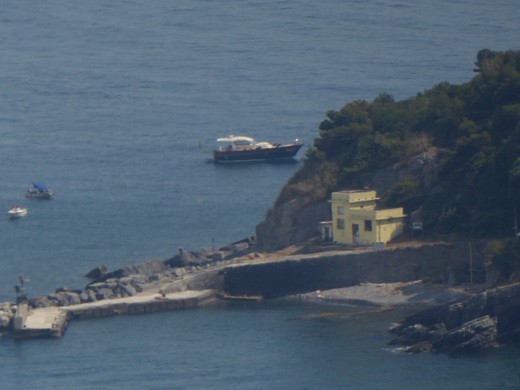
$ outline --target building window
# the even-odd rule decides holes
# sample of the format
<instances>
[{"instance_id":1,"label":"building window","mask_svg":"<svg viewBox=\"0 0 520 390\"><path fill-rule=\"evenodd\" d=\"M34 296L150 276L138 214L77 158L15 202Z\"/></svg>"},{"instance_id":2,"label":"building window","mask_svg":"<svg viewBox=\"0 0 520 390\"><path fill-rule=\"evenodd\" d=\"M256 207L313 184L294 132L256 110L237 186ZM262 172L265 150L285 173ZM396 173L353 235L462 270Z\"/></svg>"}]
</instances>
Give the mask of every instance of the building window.
<instances>
[{"instance_id":1,"label":"building window","mask_svg":"<svg viewBox=\"0 0 520 390\"><path fill-rule=\"evenodd\" d=\"M344 215L344 206L338 206L337 209L338 215Z\"/></svg>"},{"instance_id":2,"label":"building window","mask_svg":"<svg viewBox=\"0 0 520 390\"><path fill-rule=\"evenodd\" d=\"M367 231L372 231L372 221L370 220L365 220L364 223L364 230Z\"/></svg>"},{"instance_id":3,"label":"building window","mask_svg":"<svg viewBox=\"0 0 520 390\"><path fill-rule=\"evenodd\" d=\"M339 229L344 230L345 228L345 220L340 218L338 218L337 221L337 229Z\"/></svg>"}]
</instances>

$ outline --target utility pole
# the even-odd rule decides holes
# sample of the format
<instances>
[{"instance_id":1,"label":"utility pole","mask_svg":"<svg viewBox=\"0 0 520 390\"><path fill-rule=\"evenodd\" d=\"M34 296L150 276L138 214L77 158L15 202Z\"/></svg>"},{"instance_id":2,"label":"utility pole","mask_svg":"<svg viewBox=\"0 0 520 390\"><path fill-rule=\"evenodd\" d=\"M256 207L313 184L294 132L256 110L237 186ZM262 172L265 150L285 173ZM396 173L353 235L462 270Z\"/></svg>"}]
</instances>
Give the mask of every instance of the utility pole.
<instances>
[{"instance_id":1,"label":"utility pole","mask_svg":"<svg viewBox=\"0 0 520 390\"><path fill-rule=\"evenodd\" d=\"M519 236L518 235L518 229L517 220L516 205L512 206L514 207L514 225L515 237Z\"/></svg>"},{"instance_id":2,"label":"utility pole","mask_svg":"<svg viewBox=\"0 0 520 390\"><path fill-rule=\"evenodd\" d=\"M472 249L472 240L470 236L469 246L470 272L470 283L472 286L473 282L473 266Z\"/></svg>"},{"instance_id":3,"label":"utility pole","mask_svg":"<svg viewBox=\"0 0 520 390\"><path fill-rule=\"evenodd\" d=\"M473 283L473 264L472 249L472 245L473 225L473 212L470 218L470 222L469 241L469 259L470 285L474 284Z\"/></svg>"}]
</instances>

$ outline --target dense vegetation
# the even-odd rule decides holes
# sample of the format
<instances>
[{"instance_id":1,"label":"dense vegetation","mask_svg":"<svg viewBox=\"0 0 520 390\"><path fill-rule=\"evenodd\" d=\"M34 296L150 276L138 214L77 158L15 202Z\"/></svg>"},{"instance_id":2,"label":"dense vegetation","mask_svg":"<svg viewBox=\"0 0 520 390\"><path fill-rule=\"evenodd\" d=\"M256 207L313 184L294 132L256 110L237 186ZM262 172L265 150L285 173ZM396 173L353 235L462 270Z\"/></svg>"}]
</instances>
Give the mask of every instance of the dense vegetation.
<instances>
[{"instance_id":1,"label":"dense vegetation","mask_svg":"<svg viewBox=\"0 0 520 390\"><path fill-rule=\"evenodd\" d=\"M326 113L327 118L319 125L319 136L306 154L304 166L290 181L278 199L278 203L304 192L304 183L314 181L330 190L364 188L370 173L415 155L432 146L450 150L438 173L442 185L440 191L427 194L420 180L405 178L383 195L389 205L404 205L408 213L421 208L426 230L444 233L459 233L477 236L512 236L516 225L516 211L520 212L520 51L495 52L485 49L477 53L476 75L470 82L457 86L444 82L408 100L395 101L391 95L383 94L371 102L362 100L349 103L338 111L331 110Z\"/></svg>"},{"instance_id":2,"label":"dense vegetation","mask_svg":"<svg viewBox=\"0 0 520 390\"><path fill-rule=\"evenodd\" d=\"M502 281L506 282L509 280L520 280L520 241L515 238L506 238L506 239L490 241L486 249L486 255L488 264L494 267L498 271L502 278Z\"/></svg>"}]
</instances>

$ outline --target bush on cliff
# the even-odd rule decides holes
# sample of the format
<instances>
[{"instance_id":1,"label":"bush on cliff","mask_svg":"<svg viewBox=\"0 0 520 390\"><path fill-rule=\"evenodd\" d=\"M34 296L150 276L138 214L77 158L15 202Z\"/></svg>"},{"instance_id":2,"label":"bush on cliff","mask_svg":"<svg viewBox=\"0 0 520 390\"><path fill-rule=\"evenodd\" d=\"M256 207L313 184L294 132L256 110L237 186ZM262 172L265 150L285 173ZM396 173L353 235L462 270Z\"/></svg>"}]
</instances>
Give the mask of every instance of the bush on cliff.
<instances>
[{"instance_id":1,"label":"bush on cliff","mask_svg":"<svg viewBox=\"0 0 520 390\"><path fill-rule=\"evenodd\" d=\"M485 253L488 264L500 272L501 277L506 281L513 280L520 280L520 240L516 238L515 239L495 240L492 241L487 245Z\"/></svg>"},{"instance_id":2,"label":"bush on cliff","mask_svg":"<svg viewBox=\"0 0 520 390\"><path fill-rule=\"evenodd\" d=\"M410 213L420 207L424 201L425 195L420 181L414 178L404 178L389 189L385 195L384 201L384 205L388 207L404 207L405 213Z\"/></svg>"}]
</instances>

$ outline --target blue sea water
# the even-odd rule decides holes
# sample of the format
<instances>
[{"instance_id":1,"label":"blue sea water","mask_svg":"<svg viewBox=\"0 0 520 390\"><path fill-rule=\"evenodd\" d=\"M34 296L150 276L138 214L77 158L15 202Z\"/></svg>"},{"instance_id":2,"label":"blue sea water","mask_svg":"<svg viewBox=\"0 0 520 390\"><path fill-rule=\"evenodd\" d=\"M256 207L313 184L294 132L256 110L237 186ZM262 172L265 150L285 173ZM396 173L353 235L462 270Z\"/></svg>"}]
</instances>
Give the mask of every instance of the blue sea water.
<instances>
[{"instance_id":1,"label":"blue sea water","mask_svg":"<svg viewBox=\"0 0 520 390\"><path fill-rule=\"evenodd\" d=\"M29 208L28 217L14 221L0 218L0 301L14 300L13 286L21 273L27 278L28 295L45 295L62 286L80 288L87 282L81 275L100 264L112 269L149 259L171 257L179 246L189 250L223 245L254 234L254 226L261 221L287 179L300 167L303 150L294 163L223 166L207 163L216 138L238 133L280 144L298 138L310 146L327 111L358 99L371 100L384 91L399 99L406 99L445 80L456 85L471 80L477 52L484 47L496 50L519 49L520 11L516 0L397 1L393 0L258 1L156 0L46 2L23 0L3 3L0 9L0 205L6 212L13 203ZM384 348L386 327L403 313L381 314L330 321L288 321L295 316L324 311L353 309L269 302L245 305L223 305L181 312L74 322L63 339L22 342L0 339L1 388L28 387L50 388L251 389L372 389L383 388L462 389L519 388L519 351L503 349L472 357L402 356ZM49 201L24 199L25 188L33 181L42 181L55 190L55 198Z\"/></svg>"}]
</instances>

